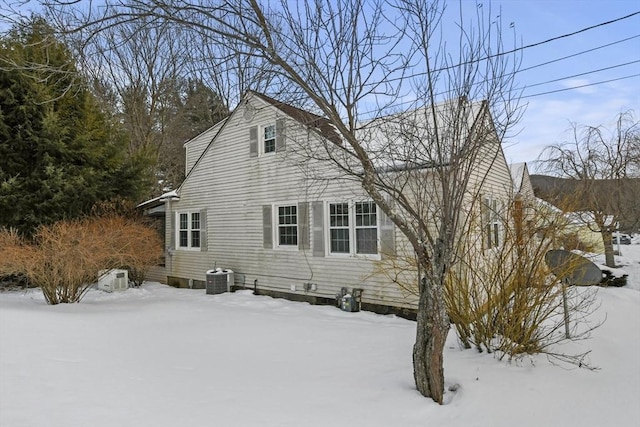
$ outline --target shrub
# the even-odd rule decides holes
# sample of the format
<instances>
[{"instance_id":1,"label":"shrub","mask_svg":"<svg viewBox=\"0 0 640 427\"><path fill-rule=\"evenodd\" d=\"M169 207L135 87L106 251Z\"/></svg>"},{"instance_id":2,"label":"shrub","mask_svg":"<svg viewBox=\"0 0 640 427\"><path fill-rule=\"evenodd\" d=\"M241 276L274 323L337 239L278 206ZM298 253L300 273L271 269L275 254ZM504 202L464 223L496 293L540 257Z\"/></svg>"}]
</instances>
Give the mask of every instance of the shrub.
<instances>
[{"instance_id":1,"label":"shrub","mask_svg":"<svg viewBox=\"0 0 640 427\"><path fill-rule=\"evenodd\" d=\"M595 291L573 287L566 290L549 270L545 261L545 254L557 244L566 229L566 221L552 210L531 205L525 211L514 212L515 203L503 207L502 211L495 213L501 216L502 235L500 245L489 249L484 247L480 212L467 212L466 228L456 246L456 263L449 269L446 283L445 296L449 318L454 325L463 346L497 354L499 358L518 358L527 354L544 353L564 361L584 366L586 353L573 355L555 353L554 345L566 339L564 301L568 301L568 314L572 319L571 339L585 338L594 327L582 321L596 308L594 303ZM412 255L403 256L401 250L396 257L387 257L378 263L375 274L381 274L408 294L417 294L417 280L419 273ZM565 290L568 296L563 298Z\"/></svg>"},{"instance_id":2,"label":"shrub","mask_svg":"<svg viewBox=\"0 0 640 427\"><path fill-rule=\"evenodd\" d=\"M0 271L9 274L24 274L30 282L41 288L47 302L51 304L79 302L95 281L100 270L116 268L128 268L134 271L134 281L141 282L148 267L156 263L162 252L160 239L155 231L138 221L114 215L95 217L80 220L62 221L38 229L30 243L10 231L5 230L0 235L0 243L6 243L0 251Z\"/></svg>"}]
</instances>

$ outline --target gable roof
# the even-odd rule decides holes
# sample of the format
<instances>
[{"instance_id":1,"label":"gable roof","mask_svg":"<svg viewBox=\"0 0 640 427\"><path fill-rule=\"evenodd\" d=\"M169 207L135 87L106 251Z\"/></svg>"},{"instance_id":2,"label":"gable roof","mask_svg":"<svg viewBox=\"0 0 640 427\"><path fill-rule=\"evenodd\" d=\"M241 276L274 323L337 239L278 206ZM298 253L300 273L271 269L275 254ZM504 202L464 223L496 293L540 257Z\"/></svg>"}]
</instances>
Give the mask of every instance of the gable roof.
<instances>
[{"instance_id":1,"label":"gable roof","mask_svg":"<svg viewBox=\"0 0 640 427\"><path fill-rule=\"evenodd\" d=\"M358 137L368 151L374 154L376 166L387 171L397 171L429 168L449 165L453 156L457 155L468 146L467 142L472 135L477 134L479 128L489 117L489 123L493 127L486 101L469 101L465 98L458 98L431 105L427 105L381 117L362 124L358 130ZM436 133L442 144L438 146L432 143Z\"/></svg>"},{"instance_id":2,"label":"gable roof","mask_svg":"<svg viewBox=\"0 0 640 427\"><path fill-rule=\"evenodd\" d=\"M341 145L342 141L335 129L328 119L277 100L266 95L253 91L248 92L261 99L267 103L276 107L281 111L305 126L314 129L322 136L328 140L338 145Z\"/></svg>"}]
</instances>

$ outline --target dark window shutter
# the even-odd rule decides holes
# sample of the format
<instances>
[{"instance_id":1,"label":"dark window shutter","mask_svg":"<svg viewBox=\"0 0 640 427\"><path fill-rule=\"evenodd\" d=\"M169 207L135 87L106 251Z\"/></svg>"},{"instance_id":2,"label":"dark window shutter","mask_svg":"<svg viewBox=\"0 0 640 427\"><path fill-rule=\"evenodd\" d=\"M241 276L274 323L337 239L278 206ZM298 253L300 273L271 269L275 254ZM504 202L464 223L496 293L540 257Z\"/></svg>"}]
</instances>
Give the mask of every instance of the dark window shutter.
<instances>
[{"instance_id":1,"label":"dark window shutter","mask_svg":"<svg viewBox=\"0 0 640 427\"><path fill-rule=\"evenodd\" d=\"M257 157L258 155L258 126L254 126L249 129L249 143L250 157Z\"/></svg>"},{"instance_id":2,"label":"dark window shutter","mask_svg":"<svg viewBox=\"0 0 640 427\"><path fill-rule=\"evenodd\" d=\"M276 119L276 152L284 151L286 146L286 136L285 119Z\"/></svg>"},{"instance_id":3,"label":"dark window shutter","mask_svg":"<svg viewBox=\"0 0 640 427\"><path fill-rule=\"evenodd\" d=\"M491 236L490 213L489 198L485 195L481 195L480 199L481 201L481 227L482 245L483 249L487 249L491 248Z\"/></svg>"},{"instance_id":4,"label":"dark window shutter","mask_svg":"<svg viewBox=\"0 0 640 427\"><path fill-rule=\"evenodd\" d=\"M263 219L263 249L273 249L273 242L272 219L272 209L271 205L263 205L262 209Z\"/></svg>"},{"instance_id":5,"label":"dark window shutter","mask_svg":"<svg viewBox=\"0 0 640 427\"><path fill-rule=\"evenodd\" d=\"M309 217L309 202L302 202L298 204L297 220L298 222L298 248L301 250L306 250L310 249Z\"/></svg>"},{"instance_id":6,"label":"dark window shutter","mask_svg":"<svg viewBox=\"0 0 640 427\"><path fill-rule=\"evenodd\" d=\"M381 258L393 257L396 255L395 238L395 225L383 211L380 207L377 207L379 222L380 234Z\"/></svg>"},{"instance_id":7,"label":"dark window shutter","mask_svg":"<svg viewBox=\"0 0 640 427\"><path fill-rule=\"evenodd\" d=\"M207 238L208 234L207 219L207 210L203 208L200 212L200 251L208 251L208 242Z\"/></svg>"},{"instance_id":8,"label":"dark window shutter","mask_svg":"<svg viewBox=\"0 0 640 427\"><path fill-rule=\"evenodd\" d=\"M313 202L312 206L313 224L313 256L319 256L323 257L325 255L324 242L324 206L322 202Z\"/></svg>"}]
</instances>

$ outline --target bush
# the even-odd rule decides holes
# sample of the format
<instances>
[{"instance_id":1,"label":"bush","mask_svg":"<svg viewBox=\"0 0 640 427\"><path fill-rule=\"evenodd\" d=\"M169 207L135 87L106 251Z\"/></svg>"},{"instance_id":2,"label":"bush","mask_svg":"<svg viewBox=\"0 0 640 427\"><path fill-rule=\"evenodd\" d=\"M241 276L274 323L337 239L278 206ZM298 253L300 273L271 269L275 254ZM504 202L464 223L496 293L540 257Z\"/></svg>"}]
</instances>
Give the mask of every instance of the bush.
<instances>
[{"instance_id":1,"label":"bush","mask_svg":"<svg viewBox=\"0 0 640 427\"><path fill-rule=\"evenodd\" d=\"M11 231L5 230L0 233L0 243L6 243L0 249L0 273L9 274L23 274L35 285L41 288L47 302L51 304L79 302L95 281L100 270L116 268L127 268L134 271L134 282L140 284L148 268L157 262L162 252L160 238L154 230L138 221L114 215L102 217L94 217L81 220L61 221L52 225L40 227L29 243Z\"/></svg>"},{"instance_id":2,"label":"bush","mask_svg":"<svg viewBox=\"0 0 640 427\"><path fill-rule=\"evenodd\" d=\"M555 344L566 340L563 291L567 291L568 315L571 319L571 339L585 338L594 327L585 323L585 317L597 308L594 299L596 294L590 289L564 288L547 266L545 260L546 253L557 246L566 232L567 225L562 216L543 206L528 205L516 210L517 203L510 203L494 214L500 216L501 230L500 245L486 249L481 226L484 222L478 209L467 212L464 231L456 243L456 262L448 271L445 290L445 300L449 317L463 346L493 353L500 358L520 358L527 354L543 353L566 362L584 366L586 353L571 355L555 353ZM377 262L375 273L397 286L408 296L418 295L417 283L419 275L413 253L398 250L396 257L388 256Z\"/></svg>"},{"instance_id":3,"label":"bush","mask_svg":"<svg viewBox=\"0 0 640 427\"><path fill-rule=\"evenodd\" d=\"M526 354L543 353L565 362L588 367L584 360L587 353L569 355L556 353L555 345L565 340L587 338L591 330L598 326L589 325L584 319L598 307L595 303L595 290L571 288L567 289L551 272L546 263L545 256L557 243L565 228L564 222L552 212L540 207L529 206L527 218L514 214L512 206L507 206L502 213L503 236L500 247L486 249L478 242L466 240L461 243L459 264L449 271L446 294L449 314L465 347L475 346L479 351L497 352L499 358L518 358ZM567 269L575 269L576 265L568 265Z\"/></svg>"}]
</instances>

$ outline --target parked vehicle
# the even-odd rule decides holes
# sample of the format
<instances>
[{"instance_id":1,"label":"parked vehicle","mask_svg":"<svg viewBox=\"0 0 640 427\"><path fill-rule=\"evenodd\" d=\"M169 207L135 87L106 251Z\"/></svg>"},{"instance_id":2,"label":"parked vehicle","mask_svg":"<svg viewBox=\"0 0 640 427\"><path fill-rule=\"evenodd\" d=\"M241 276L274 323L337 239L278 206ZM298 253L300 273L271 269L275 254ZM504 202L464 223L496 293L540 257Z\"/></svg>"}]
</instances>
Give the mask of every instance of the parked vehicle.
<instances>
[{"instance_id":1,"label":"parked vehicle","mask_svg":"<svg viewBox=\"0 0 640 427\"><path fill-rule=\"evenodd\" d=\"M631 237L627 234L620 234L619 236L620 244L624 245L628 245L631 244ZM614 244L618 244L618 236L613 235L612 242Z\"/></svg>"}]
</instances>

